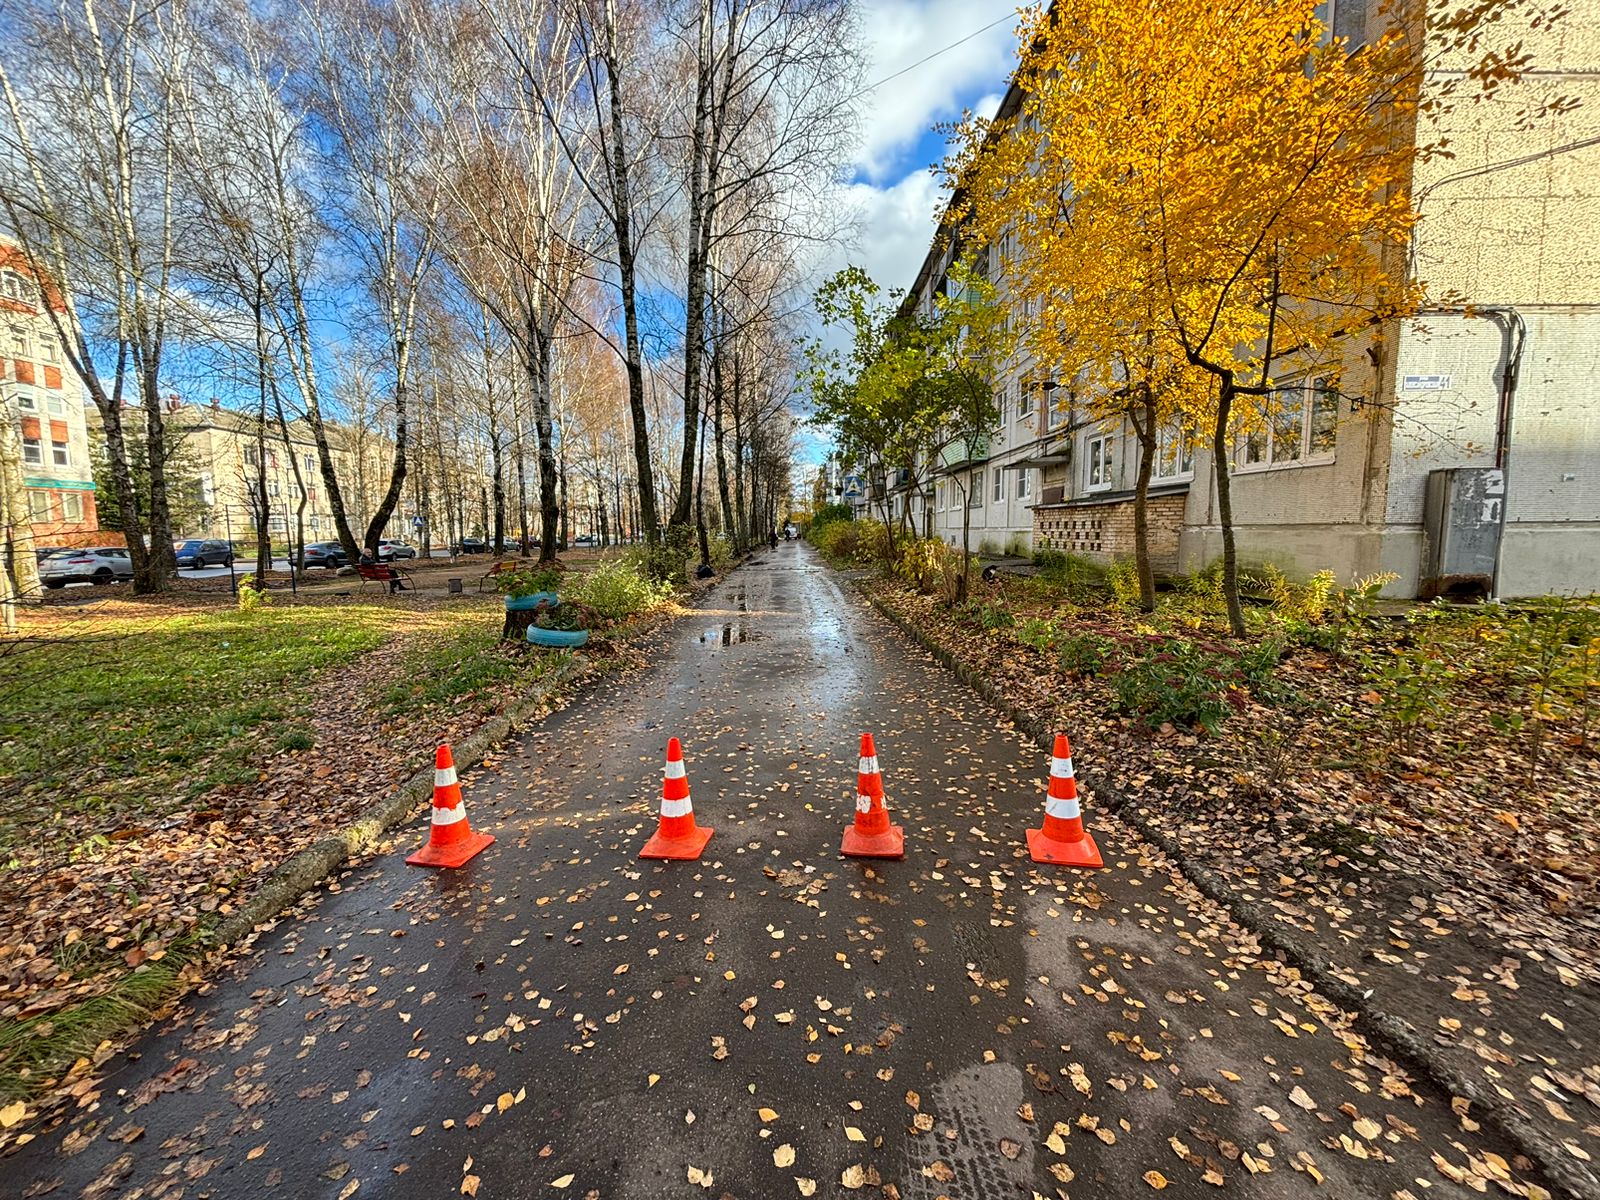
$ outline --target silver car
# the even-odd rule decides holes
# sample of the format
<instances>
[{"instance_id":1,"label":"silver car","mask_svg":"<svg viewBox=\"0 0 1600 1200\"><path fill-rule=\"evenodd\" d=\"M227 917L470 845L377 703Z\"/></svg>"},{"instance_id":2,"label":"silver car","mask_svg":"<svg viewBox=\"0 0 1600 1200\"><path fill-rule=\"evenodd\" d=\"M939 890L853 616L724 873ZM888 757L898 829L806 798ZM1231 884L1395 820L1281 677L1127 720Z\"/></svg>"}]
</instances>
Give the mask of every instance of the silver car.
<instances>
[{"instance_id":1,"label":"silver car","mask_svg":"<svg viewBox=\"0 0 1600 1200\"><path fill-rule=\"evenodd\" d=\"M56 551L39 564L40 580L46 588L57 589L74 582L88 582L100 586L133 579L133 568L127 549L120 547L94 547Z\"/></svg>"}]
</instances>

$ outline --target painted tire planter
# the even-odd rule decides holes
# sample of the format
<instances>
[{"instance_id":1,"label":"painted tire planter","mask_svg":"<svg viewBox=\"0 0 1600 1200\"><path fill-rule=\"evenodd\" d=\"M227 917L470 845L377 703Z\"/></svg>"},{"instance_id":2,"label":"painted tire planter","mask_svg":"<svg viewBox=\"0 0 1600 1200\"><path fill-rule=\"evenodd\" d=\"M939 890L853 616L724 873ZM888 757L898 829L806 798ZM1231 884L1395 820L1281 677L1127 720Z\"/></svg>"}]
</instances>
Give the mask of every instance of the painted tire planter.
<instances>
[{"instance_id":1,"label":"painted tire planter","mask_svg":"<svg viewBox=\"0 0 1600 1200\"><path fill-rule=\"evenodd\" d=\"M543 629L536 626L527 629L527 639L529 643L540 646L554 648L575 648L584 645L589 637L589 630L568 631Z\"/></svg>"},{"instance_id":2,"label":"painted tire planter","mask_svg":"<svg viewBox=\"0 0 1600 1200\"><path fill-rule=\"evenodd\" d=\"M559 605L558 593L546 591L518 597L508 596L504 598L505 610L509 612L531 611L538 608L541 603L547 603L553 607Z\"/></svg>"}]
</instances>

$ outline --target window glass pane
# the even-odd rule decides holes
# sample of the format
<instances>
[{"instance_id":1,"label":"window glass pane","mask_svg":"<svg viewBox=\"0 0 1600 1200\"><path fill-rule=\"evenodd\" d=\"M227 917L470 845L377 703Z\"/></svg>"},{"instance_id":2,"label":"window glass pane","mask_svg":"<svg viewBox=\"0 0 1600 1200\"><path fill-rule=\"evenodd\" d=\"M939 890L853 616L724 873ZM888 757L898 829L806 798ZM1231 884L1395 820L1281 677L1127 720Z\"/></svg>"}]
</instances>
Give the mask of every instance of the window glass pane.
<instances>
[{"instance_id":1,"label":"window glass pane","mask_svg":"<svg viewBox=\"0 0 1600 1200\"><path fill-rule=\"evenodd\" d=\"M42 463L42 444L40 438L23 438L23 459L25 463L37 465Z\"/></svg>"},{"instance_id":2,"label":"window glass pane","mask_svg":"<svg viewBox=\"0 0 1600 1200\"><path fill-rule=\"evenodd\" d=\"M45 522L52 519L52 498L51 493L32 489L29 493L29 503L31 519L36 522Z\"/></svg>"},{"instance_id":3,"label":"window glass pane","mask_svg":"<svg viewBox=\"0 0 1600 1200\"><path fill-rule=\"evenodd\" d=\"M83 518L82 496L75 492L68 492L61 495L63 520L70 522L81 522Z\"/></svg>"},{"instance_id":4,"label":"window glass pane","mask_svg":"<svg viewBox=\"0 0 1600 1200\"><path fill-rule=\"evenodd\" d=\"M58 416L62 416L66 415L66 404L63 398L57 395L51 394L47 394L46 402L49 413Z\"/></svg>"},{"instance_id":5,"label":"window glass pane","mask_svg":"<svg viewBox=\"0 0 1600 1200\"><path fill-rule=\"evenodd\" d=\"M52 441L52 458L55 465L66 466L71 466L70 450L68 443Z\"/></svg>"},{"instance_id":6,"label":"window glass pane","mask_svg":"<svg viewBox=\"0 0 1600 1200\"><path fill-rule=\"evenodd\" d=\"M998 503L1004 499L1004 469L996 468L993 473L993 500Z\"/></svg>"},{"instance_id":7,"label":"window glass pane","mask_svg":"<svg viewBox=\"0 0 1600 1200\"><path fill-rule=\"evenodd\" d=\"M1304 409L1304 395L1303 384L1290 388L1279 389L1276 395L1276 403L1271 422L1271 459L1277 464L1301 459Z\"/></svg>"},{"instance_id":8,"label":"window glass pane","mask_svg":"<svg viewBox=\"0 0 1600 1200\"><path fill-rule=\"evenodd\" d=\"M35 396L32 392L25 390L19 390L17 393L17 402L19 408L27 411L37 411L37 404Z\"/></svg>"},{"instance_id":9,"label":"window glass pane","mask_svg":"<svg viewBox=\"0 0 1600 1200\"><path fill-rule=\"evenodd\" d=\"M1312 456L1330 454L1335 450L1338 403L1338 384L1336 380L1325 377L1317 380L1312 392L1311 400L1312 408L1310 422L1310 452Z\"/></svg>"}]
</instances>

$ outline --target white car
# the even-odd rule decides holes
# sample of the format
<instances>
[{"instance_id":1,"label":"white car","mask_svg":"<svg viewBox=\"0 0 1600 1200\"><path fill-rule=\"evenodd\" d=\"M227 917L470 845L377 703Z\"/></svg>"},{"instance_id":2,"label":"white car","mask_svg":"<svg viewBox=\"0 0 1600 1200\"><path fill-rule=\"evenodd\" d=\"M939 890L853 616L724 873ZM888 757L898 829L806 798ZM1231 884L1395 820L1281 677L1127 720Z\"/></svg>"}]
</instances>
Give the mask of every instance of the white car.
<instances>
[{"instance_id":1,"label":"white car","mask_svg":"<svg viewBox=\"0 0 1600 1200\"><path fill-rule=\"evenodd\" d=\"M413 559L417 557L417 550L406 543L382 538L377 545L377 558L379 562L389 562L398 559Z\"/></svg>"},{"instance_id":2,"label":"white car","mask_svg":"<svg viewBox=\"0 0 1600 1200\"><path fill-rule=\"evenodd\" d=\"M40 580L46 588L57 589L74 582L87 582L98 585L107 585L117 582L131 580L134 571L127 549L120 547L94 547L62 550L51 555L39 564Z\"/></svg>"}]
</instances>

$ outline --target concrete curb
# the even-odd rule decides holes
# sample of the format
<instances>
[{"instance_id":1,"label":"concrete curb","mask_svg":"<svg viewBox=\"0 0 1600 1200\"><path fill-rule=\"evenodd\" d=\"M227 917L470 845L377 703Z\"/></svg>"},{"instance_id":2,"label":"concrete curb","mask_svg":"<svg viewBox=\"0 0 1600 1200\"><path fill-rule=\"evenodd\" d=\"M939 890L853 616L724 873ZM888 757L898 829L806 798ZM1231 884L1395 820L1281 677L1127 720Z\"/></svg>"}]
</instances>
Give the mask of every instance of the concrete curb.
<instances>
[{"instance_id":1,"label":"concrete curb","mask_svg":"<svg viewBox=\"0 0 1600 1200\"><path fill-rule=\"evenodd\" d=\"M1269 909L1242 896L1222 874L1188 856L1176 840L1152 822L1097 770L1077 765L1078 773L1095 791L1102 804L1159 849L1207 897L1227 909L1239 923L1348 1013L1396 1058L1452 1094L1471 1100L1504 1138L1531 1161L1554 1183L1583 1200L1600 1200L1600 1179L1564 1152L1558 1141L1498 1092L1440 1056L1429 1039L1408 1022L1372 1005L1366 995L1334 974L1333 967L1316 948L1287 933ZM992 682L896 613L866 589L864 579L847 580L888 621L991 704L1046 751L1052 746L1054 733L1037 714L1016 707Z\"/></svg>"},{"instance_id":2,"label":"concrete curb","mask_svg":"<svg viewBox=\"0 0 1600 1200\"><path fill-rule=\"evenodd\" d=\"M274 918L350 858L365 852L433 795L434 770L431 765L408 777L390 794L371 805L342 828L291 857L265 878L249 899L210 934L205 948L208 954L233 945L249 935L256 926ZM451 744L458 772L476 768L494 746L529 723L553 692L593 671L592 664L572 658L502 713L490 718L467 736Z\"/></svg>"}]
</instances>

